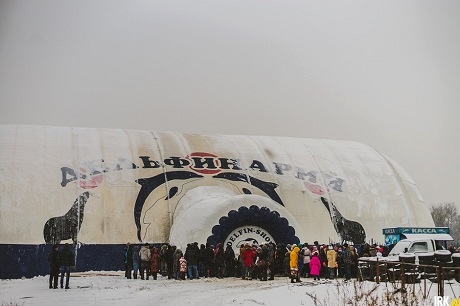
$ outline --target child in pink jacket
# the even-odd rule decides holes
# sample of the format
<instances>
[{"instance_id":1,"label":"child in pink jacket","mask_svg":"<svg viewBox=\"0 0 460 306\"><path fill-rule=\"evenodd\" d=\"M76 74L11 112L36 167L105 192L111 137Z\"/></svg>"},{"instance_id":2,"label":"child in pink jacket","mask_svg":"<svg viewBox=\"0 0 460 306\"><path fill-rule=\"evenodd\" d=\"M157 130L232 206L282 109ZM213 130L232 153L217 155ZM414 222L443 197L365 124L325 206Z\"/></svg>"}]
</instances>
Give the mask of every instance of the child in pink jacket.
<instances>
[{"instance_id":1,"label":"child in pink jacket","mask_svg":"<svg viewBox=\"0 0 460 306\"><path fill-rule=\"evenodd\" d=\"M318 253L315 251L313 254L309 264L310 266L310 275L314 277L314 280L318 280L320 279L320 275L321 263L318 256Z\"/></svg>"}]
</instances>

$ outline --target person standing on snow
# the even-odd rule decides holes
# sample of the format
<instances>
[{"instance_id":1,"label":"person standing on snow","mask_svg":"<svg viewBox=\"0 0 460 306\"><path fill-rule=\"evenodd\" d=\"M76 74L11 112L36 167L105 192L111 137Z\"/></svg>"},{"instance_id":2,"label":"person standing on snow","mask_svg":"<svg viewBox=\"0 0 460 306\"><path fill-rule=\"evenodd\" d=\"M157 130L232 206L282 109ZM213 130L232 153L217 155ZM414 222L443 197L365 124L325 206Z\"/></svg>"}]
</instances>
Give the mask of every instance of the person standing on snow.
<instances>
[{"instance_id":1,"label":"person standing on snow","mask_svg":"<svg viewBox=\"0 0 460 306\"><path fill-rule=\"evenodd\" d=\"M309 247L308 244L304 244L303 250L304 254L304 267L302 272L302 276L306 278L307 277L309 277L309 265L311 256L311 252Z\"/></svg>"},{"instance_id":2,"label":"person standing on snow","mask_svg":"<svg viewBox=\"0 0 460 306\"><path fill-rule=\"evenodd\" d=\"M313 276L315 282L317 279L319 282L320 278L320 274L321 266L322 266L318 256L318 251L314 251L309 263L310 269L310 275Z\"/></svg>"},{"instance_id":3,"label":"person standing on snow","mask_svg":"<svg viewBox=\"0 0 460 306\"><path fill-rule=\"evenodd\" d=\"M124 247L124 255L125 273L125 277L129 279L131 279L131 274L133 266L133 257L132 259L133 254L133 250L132 246L129 242L126 245L125 249Z\"/></svg>"},{"instance_id":4,"label":"person standing on snow","mask_svg":"<svg viewBox=\"0 0 460 306\"><path fill-rule=\"evenodd\" d=\"M133 247L132 259L133 275L134 279L137 279L138 272L140 267L140 253L139 255L140 247L137 245Z\"/></svg>"},{"instance_id":5,"label":"person standing on snow","mask_svg":"<svg viewBox=\"0 0 460 306\"><path fill-rule=\"evenodd\" d=\"M329 279L334 279L336 274L337 262L337 254L332 245L329 245L328 248L326 255L327 259L327 265L329 272Z\"/></svg>"},{"instance_id":6,"label":"person standing on snow","mask_svg":"<svg viewBox=\"0 0 460 306\"><path fill-rule=\"evenodd\" d=\"M225 254L223 246L221 243L218 243L214 251L214 258L216 278L223 278L224 274L225 260Z\"/></svg>"},{"instance_id":7,"label":"person standing on snow","mask_svg":"<svg viewBox=\"0 0 460 306\"><path fill-rule=\"evenodd\" d=\"M235 253L233 249L230 245L227 245L225 251L225 271L224 276L226 277L230 277L235 276Z\"/></svg>"},{"instance_id":8,"label":"person standing on snow","mask_svg":"<svg viewBox=\"0 0 460 306\"><path fill-rule=\"evenodd\" d=\"M347 243L344 243L343 246L344 250L343 261L345 265L345 281L347 281L351 279L351 272L353 260L353 255L350 249L349 248Z\"/></svg>"},{"instance_id":9,"label":"person standing on snow","mask_svg":"<svg viewBox=\"0 0 460 306\"><path fill-rule=\"evenodd\" d=\"M52 249L48 256L49 268L50 272L49 281L49 289L53 289L51 288L57 289L58 280L60 264L59 259L59 246L60 245L57 244L53 245Z\"/></svg>"},{"instance_id":10,"label":"person standing on snow","mask_svg":"<svg viewBox=\"0 0 460 306\"><path fill-rule=\"evenodd\" d=\"M149 278L150 272L150 266L151 254L150 250L149 245L150 244L146 243L141 248L139 252L140 258L140 271L141 279L144 280L144 270L145 272L146 280L150 279Z\"/></svg>"},{"instance_id":11,"label":"person standing on snow","mask_svg":"<svg viewBox=\"0 0 460 306\"><path fill-rule=\"evenodd\" d=\"M245 267L245 279L250 280L252 280L253 266L255 261L256 255L255 251L253 249L249 244L250 243L245 243L245 250L243 254L243 258Z\"/></svg>"},{"instance_id":12,"label":"person standing on snow","mask_svg":"<svg viewBox=\"0 0 460 306\"><path fill-rule=\"evenodd\" d=\"M187 272L187 260L183 257L185 256L181 256L181 258L179 260L179 278L180 280L184 280L186 279L185 276Z\"/></svg>"},{"instance_id":13,"label":"person standing on snow","mask_svg":"<svg viewBox=\"0 0 460 306\"><path fill-rule=\"evenodd\" d=\"M156 247L152 247L151 250L151 261L150 272L153 277L154 280L157 280L157 275L160 270L160 260L158 252L158 250Z\"/></svg>"},{"instance_id":14,"label":"person standing on snow","mask_svg":"<svg viewBox=\"0 0 460 306\"><path fill-rule=\"evenodd\" d=\"M291 283L292 283L296 282L293 280L297 280L297 282L301 282L301 280L297 278L299 269L298 266L298 253L300 249L299 249L297 245L293 244L292 248L291 246L291 251L289 256L290 260L289 261L290 273Z\"/></svg>"},{"instance_id":15,"label":"person standing on snow","mask_svg":"<svg viewBox=\"0 0 460 306\"><path fill-rule=\"evenodd\" d=\"M180 276L180 260L183 255L183 253L181 249L180 248L176 248L176 249L173 256L173 275L174 279L178 280Z\"/></svg>"},{"instance_id":16,"label":"person standing on snow","mask_svg":"<svg viewBox=\"0 0 460 306\"><path fill-rule=\"evenodd\" d=\"M60 287L63 288L64 273L66 277L65 289L70 289L69 287L69 283L71 267L75 266L74 260L74 256L70 248L68 243L66 243L63 249L59 254L60 270L61 274L60 281Z\"/></svg>"},{"instance_id":17,"label":"person standing on snow","mask_svg":"<svg viewBox=\"0 0 460 306\"><path fill-rule=\"evenodd\" d=\"M184 256L187 261L188 271L188 275L189 279L199 279L198 265L200 258L200 250L197 242L187 245L186 251Z\"/></svg>"}]
</instances>

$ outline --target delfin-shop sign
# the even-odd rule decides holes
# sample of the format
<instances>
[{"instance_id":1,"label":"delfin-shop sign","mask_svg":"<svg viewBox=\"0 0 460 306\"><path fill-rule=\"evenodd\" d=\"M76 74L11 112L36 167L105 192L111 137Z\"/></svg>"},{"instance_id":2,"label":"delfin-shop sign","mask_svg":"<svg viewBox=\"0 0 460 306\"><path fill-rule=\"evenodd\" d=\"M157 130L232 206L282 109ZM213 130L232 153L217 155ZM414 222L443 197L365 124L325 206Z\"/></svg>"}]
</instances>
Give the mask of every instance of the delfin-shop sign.
<instances>
[{"instance_id":1,"label":"delfin-shop sign","mask_svg":"<svg viewBox=\"0 0 460 306\"><path fill-rule=\"evenodd\" d=\"M344 180L331 173L321 173L327 186L321 186L318 180L318 170L310 170L284 163L276 162L272 162L272 170L259 160L253 159L250 164L244 165L239 159L220 157L214 154L205 152L194 152L184 157L173 156L163 159L163 161L153 160L148 156L139 156L140 162L137 164L123 157L118 158L118 163L110 165L103 160L89 161L82 163L79 170L75 170L68 167L61 167L62 177L61 186L64 187L71 182L78 181L80 187L85 189L97 187L102 181L102 174L109 172L137 168L150 169L163 168L182 169L187 168L199 174L206 175L214 175L218 174L224 170L247 171L263 173L273 173L282 176L288 175L292 177L303 181L307 189L316 194L323 195L325 192L324 188L329 187L341 193Z\"/></svg>"}]
</instances>

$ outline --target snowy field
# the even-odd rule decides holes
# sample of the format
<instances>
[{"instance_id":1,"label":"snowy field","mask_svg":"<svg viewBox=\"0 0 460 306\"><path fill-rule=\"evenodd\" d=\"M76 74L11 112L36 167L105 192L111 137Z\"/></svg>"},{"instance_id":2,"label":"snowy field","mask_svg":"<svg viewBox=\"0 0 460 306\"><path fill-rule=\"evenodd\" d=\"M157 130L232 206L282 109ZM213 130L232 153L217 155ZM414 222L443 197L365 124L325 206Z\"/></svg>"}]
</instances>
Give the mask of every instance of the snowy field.
<instances>
[{"instance_id":1,"label":"snowy field","mask_svg":"<svg viewBox=\"0 0 460 306\"><path fill-rule=\"evenodd\" d=\"M0 305L140 305L282 305L286 302L290 305L316 305L309 294L315 294L319 299L318 305L373 305L372 300L381 299L388 293L393 293L395 288L386 283L382 283L373 290L375 283L369 282L352 282L344 283L342 279L316 284L310 279L304 279L303 283L291 284L285 277L278 277L271 281L262 282L258 280L247 281L236 278L216 279L218 278L179 281L175 280L169 280L160 276L158 280L124 279L123 272L97 272L75 273L70 278L70 290L58 289L48 289L48 276L42 276L29 279L1 280L0 289ZM426 300L419 299L410 305L433 305L433 296L437 294L437 287L434 283ZM459 284L454 281L452 285L446 283L445 294L452 298L459 295ZM390 294L393 301L387 305L402 305L400 293ZM408 287L408 292L414 288L420 298L424 283ZM357 292L370 292L359 300ZM346 304L348 299L350 303Z\"/></svg>"}]
</instances>

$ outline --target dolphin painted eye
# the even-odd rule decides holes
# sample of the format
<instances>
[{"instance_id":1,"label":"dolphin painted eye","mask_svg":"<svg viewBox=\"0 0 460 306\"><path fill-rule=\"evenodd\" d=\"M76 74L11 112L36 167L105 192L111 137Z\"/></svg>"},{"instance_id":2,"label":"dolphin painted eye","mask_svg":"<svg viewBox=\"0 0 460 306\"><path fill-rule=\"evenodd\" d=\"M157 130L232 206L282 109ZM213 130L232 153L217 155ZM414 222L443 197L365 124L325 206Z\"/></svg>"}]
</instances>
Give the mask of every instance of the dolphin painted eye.
<instances>
[{"instance_id":1,"label":"dolphin painted eye","mask_svg":"<svg viewBox=\"0 0 460 306\"><path fill-rule=\"evenodd\" d=\"M245 188L242 188L242 191L246 194L252 194L252 193L249 189Z\"/></svg>"},{"instance_id":2,"label":"dolphin painted eye","mask_svg":"<svg viewBox=\"0 0 460 306\"><path fill-rule=\"evenodd\" d=\"M172 187L169 191L168 196L164 199L167 200L171 198L175 195L176 195L178 191L178 187Z\"/></svg>"}]
</instances>

